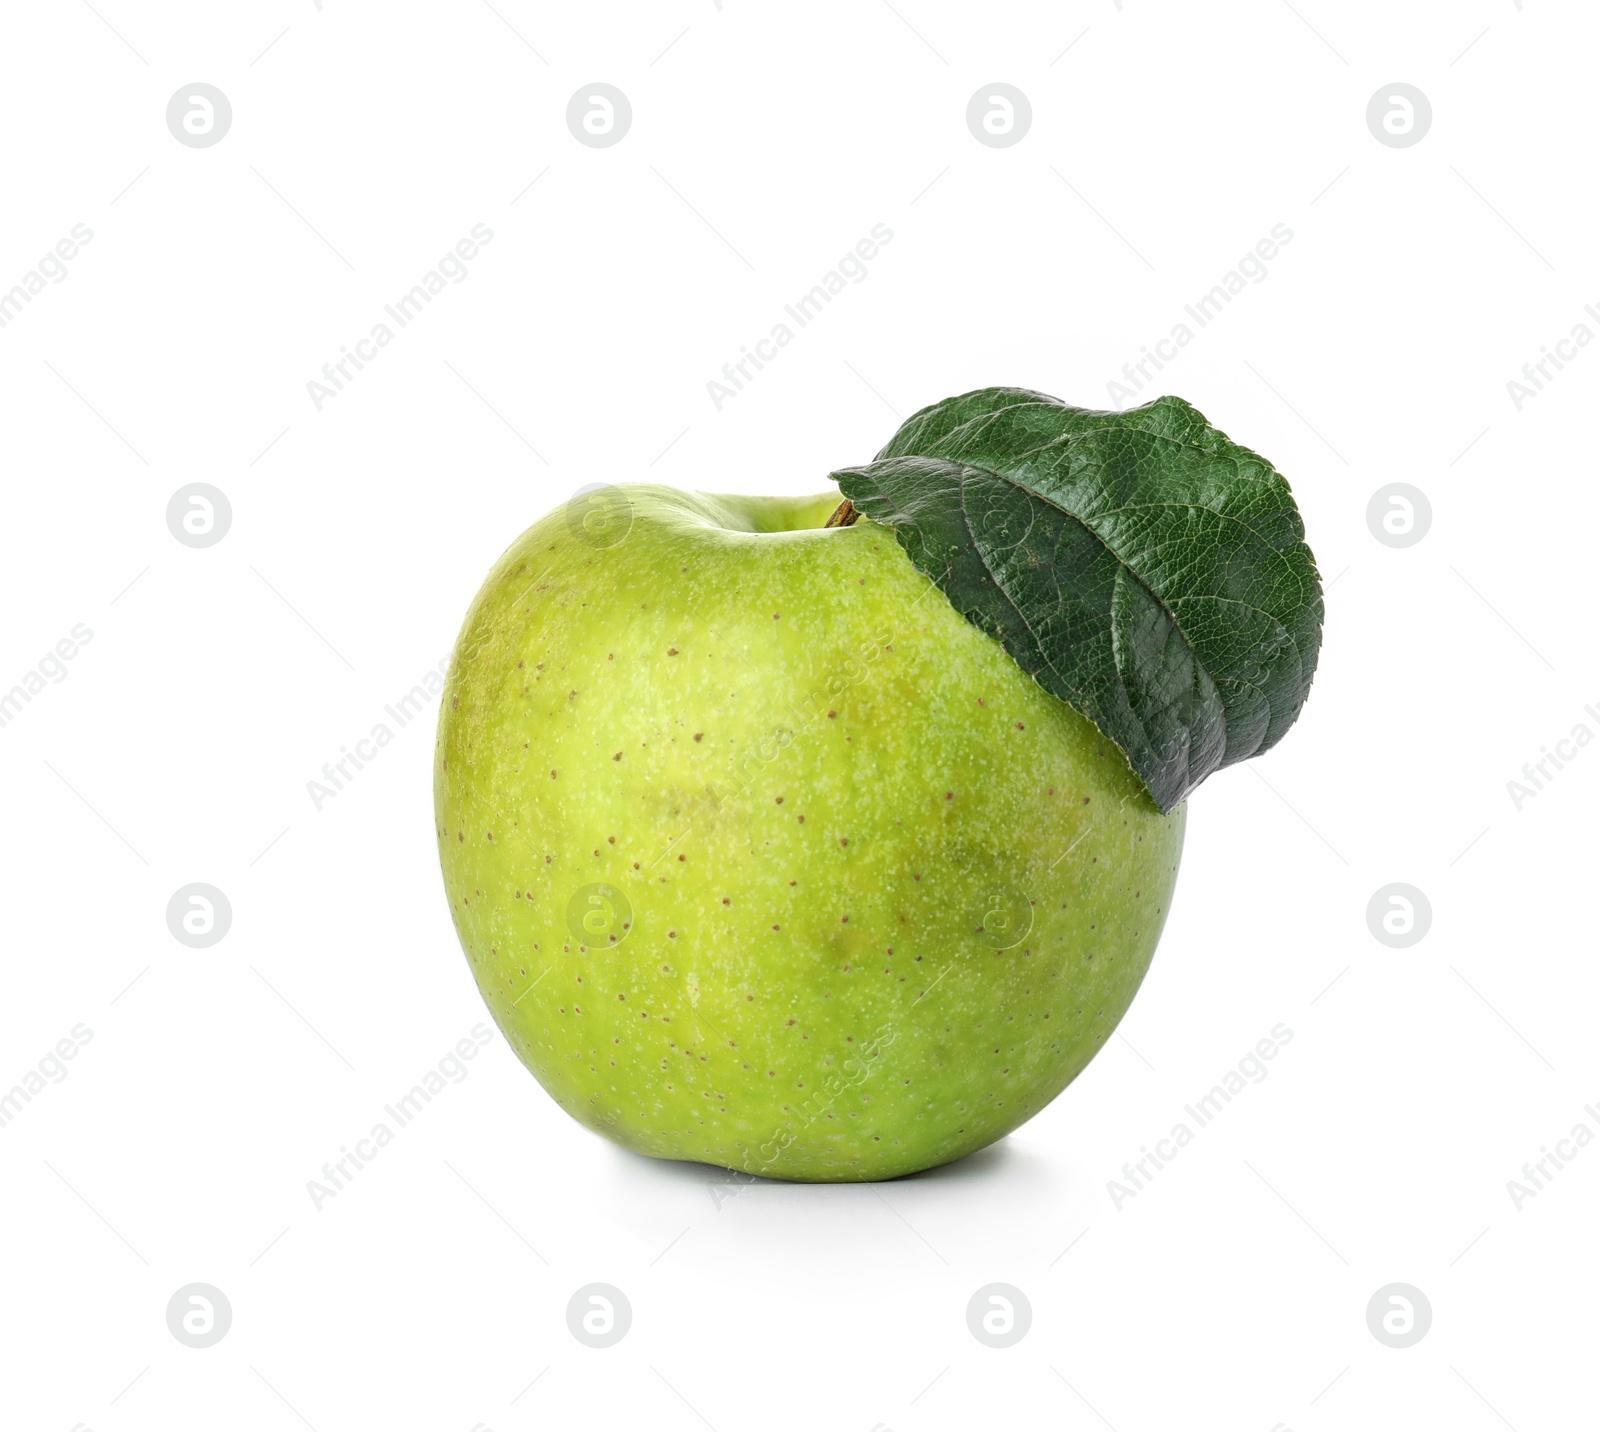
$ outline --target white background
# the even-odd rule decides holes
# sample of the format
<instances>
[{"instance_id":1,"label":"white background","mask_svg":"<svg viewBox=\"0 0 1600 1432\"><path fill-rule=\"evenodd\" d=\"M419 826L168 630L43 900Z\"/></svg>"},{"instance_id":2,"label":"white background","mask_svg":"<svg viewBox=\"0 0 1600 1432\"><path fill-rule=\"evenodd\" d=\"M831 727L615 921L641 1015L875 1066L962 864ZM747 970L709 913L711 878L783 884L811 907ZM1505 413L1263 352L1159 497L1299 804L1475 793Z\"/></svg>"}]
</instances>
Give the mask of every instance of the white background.
<instances>
[{"instance_id":1,"label":"white background","mask_svg":"<svg viewBox=\"0 0 1600 1432\"><path fill-rule=\"evenodd\" d=\"M1592 11L1575 3L1079 0L1057 5L894 0L567 5L61 4L7 8L2 289L82 222L95 237L0 335L5 477L0 691L82 622L94 639L0 734L7 897L0 1089L82 1022L94 1039L1 1133L3 1423L29 1429L897 1428L1549 1428L1592 1425L1599 1148L1587 1148L1519 1211L1505 1186L1600 1101L1591 887L1600 749L1590 747L1518 811L1505 785L1600 702L1592 629L1594 351L1517 410L1505 385L1596 302ZM714 1170L631 1157L569 1122L497 1038L470 1071L320 1212L305 1184L486 1015L448 922L431 832L431 711L318 812L305 785L444 656L486 568L519 531L586 482L648 479L717 491L808 492L874 451L916 407L970 388L1010 382L1109 407L1108 383L1279 222L1294 240L1139 398L1174 390L1289 475L1328 589L1326 649L1305 715L1279 748L1198 791L1174 911L1150 976L1116 1039L1062 1098L1000 1146L955 1167L886 1186L729 1188ZM705 385L878 222L894 232L867 274L720 412ZM1280 1021L1295 1038L1249 1091L1119 1212L1106 1184ZM320 412L305 387L478 222L495 234L455 285ZM585 148L565 127L568 96L597 80L628 94L633 128L614 148ZM221 944L190 950L167 932L168 897L194 880L225 890L234 922ZM185 148L165 127L168 97L197 80L228 94L233 127L214 148ZM985 148L965 127L968 97L998 80L1030 96L1033 127L1013 148ZM624 1290L634 1324L612 1349L582 1347L565 1324L570 1294L593 1281ZM194 551L167 531L168 498L197 480L226 492L234 520L221 544ZM1435 118L1421 144L1387 148L1366 127L1368 98L1396 80L1424 90ZM1015 1348L985 1348L967 1330L967 1299L991 1281L1022 1289L1034 1321ZM1427 1337L1397 1351L1368 1332L1367 1300L1393 1281L1422 1289L1434 1312ZM1432 929L1399 951L1368 933L1368 898L1396 880L1426 892ZM226 1292L230 1333L201 1351L168 1333L167 1299L192 1281ZM1432 528L1405 550L1374 540L1367 501L1396 480L1430 496Z\"/></svg>"}]
</instances>

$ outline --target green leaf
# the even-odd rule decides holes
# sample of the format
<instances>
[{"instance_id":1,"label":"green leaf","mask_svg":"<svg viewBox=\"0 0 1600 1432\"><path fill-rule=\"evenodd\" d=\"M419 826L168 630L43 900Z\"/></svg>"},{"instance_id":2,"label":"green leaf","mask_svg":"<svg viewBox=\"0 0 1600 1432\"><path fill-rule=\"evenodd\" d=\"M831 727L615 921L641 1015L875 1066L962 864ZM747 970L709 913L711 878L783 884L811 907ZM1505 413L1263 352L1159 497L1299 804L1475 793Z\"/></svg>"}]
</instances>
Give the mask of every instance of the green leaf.
<instances>
[{"instance_id":1,"label":"green leaf","mask_svg":"<svg viewBox=\"0 0 1600 1432\"><path fill-rule=\"evenodd\" d=\"M1323 601L1319 578L1288 483L1264 459L1226 438L1189 404L1171 395L1122 413L1087 411L1027 390L992 387L949 399L914 414L871 463L832 473L845 497L870 519L888 525L917 567L935 581L960 613L1002 644L1026 672L1090 719L1122 749L1163 812L1172 810L1213 770L1270 749L1296 719L1309 691L1320 647Z\"/></svg>"}]
</instances>

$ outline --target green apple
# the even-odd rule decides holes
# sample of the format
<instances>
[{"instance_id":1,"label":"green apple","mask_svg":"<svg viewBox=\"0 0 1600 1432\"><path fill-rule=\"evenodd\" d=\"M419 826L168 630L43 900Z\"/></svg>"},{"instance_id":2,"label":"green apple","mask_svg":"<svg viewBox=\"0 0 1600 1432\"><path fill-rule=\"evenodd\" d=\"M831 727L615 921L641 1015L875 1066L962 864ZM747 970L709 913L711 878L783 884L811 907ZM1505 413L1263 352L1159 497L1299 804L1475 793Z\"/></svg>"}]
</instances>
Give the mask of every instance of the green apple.
<instances>
[{"instance_id":1,"label":"green apple","mask_svg":"<svg viewBox=\"0 0 1600 1432\"><path fill-rule=\"evenodd\" d=\"M1039 1112L1088 1064L1126 1010L1149 966L1173 895L1186 807L1163 814L1122 750L955 608L879 521L826 527L839 495L750 499L629 485L541 519L501 557L466 616L442 705L436 764L436 829L452 915L479 989L510 1044L555 1100L581 1123L635 1151L797 1181L878 1180L928 1168L985 1147Z\"/></svg>"}]
</instances>

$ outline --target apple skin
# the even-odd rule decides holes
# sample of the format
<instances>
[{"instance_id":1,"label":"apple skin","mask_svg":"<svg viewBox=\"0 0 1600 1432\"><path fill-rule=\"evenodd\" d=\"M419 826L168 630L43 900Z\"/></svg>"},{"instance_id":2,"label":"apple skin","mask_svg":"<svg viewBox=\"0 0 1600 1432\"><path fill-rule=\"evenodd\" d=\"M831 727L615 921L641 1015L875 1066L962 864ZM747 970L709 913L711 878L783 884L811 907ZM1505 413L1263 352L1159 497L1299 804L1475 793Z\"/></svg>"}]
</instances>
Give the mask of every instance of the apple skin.
<instances>
[{"instance_id":1,"label":"apple skin","mask_svg":"<svg viewBox=\"0 0 1600 1432\"><path fill-rule=\"evenodd\" d=\"M1151 961L1176 882L1186 812L1161 814L1119 750L1084 717L1038 685L917 571L885 526L822 527L839 499L713 497L646 485L608 489L615 514L631 503L631 526L617 546L599 546L563 508L527 530L496 563L465 619L442 702L435 765L436 831L453 919L481 993L508 1042L556 1101L582 1124L637 1152L795 1181L879 1181L941 1164L989 1145L1041 1110L1088 1064L1128 1007Z\"/></svg>"}]
</instances>

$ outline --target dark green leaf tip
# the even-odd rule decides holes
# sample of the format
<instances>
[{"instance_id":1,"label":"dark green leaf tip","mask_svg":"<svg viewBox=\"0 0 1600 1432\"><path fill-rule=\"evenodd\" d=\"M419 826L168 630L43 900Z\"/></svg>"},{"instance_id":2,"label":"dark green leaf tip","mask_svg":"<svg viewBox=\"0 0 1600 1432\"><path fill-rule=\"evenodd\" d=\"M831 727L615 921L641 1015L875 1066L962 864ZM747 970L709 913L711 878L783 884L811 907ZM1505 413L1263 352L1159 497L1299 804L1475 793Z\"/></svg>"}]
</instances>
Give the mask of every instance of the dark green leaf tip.
<instances>
[{"instance_id":1,"label":"dark green leaf tip","mask_svg":"<svg viewBox=\"0 0 1600 1432\"><path fill-rule=\"evenodd\" d=\"M832 473L844 496L869 519L890 526L914 564L940 587L957 611L994 639L1045 688L1090 718L1125 754L1163 812L1172 810L1212 771L1270 749L1298 717L1316 671L1323 615L1322 586L1289 485L1271 464L1218 431L1191 405L1171 395L1121 413L1081 409L1021 388L990 388L947 399L909 418L872 462Z\"/></svg>"}]
</instances>

